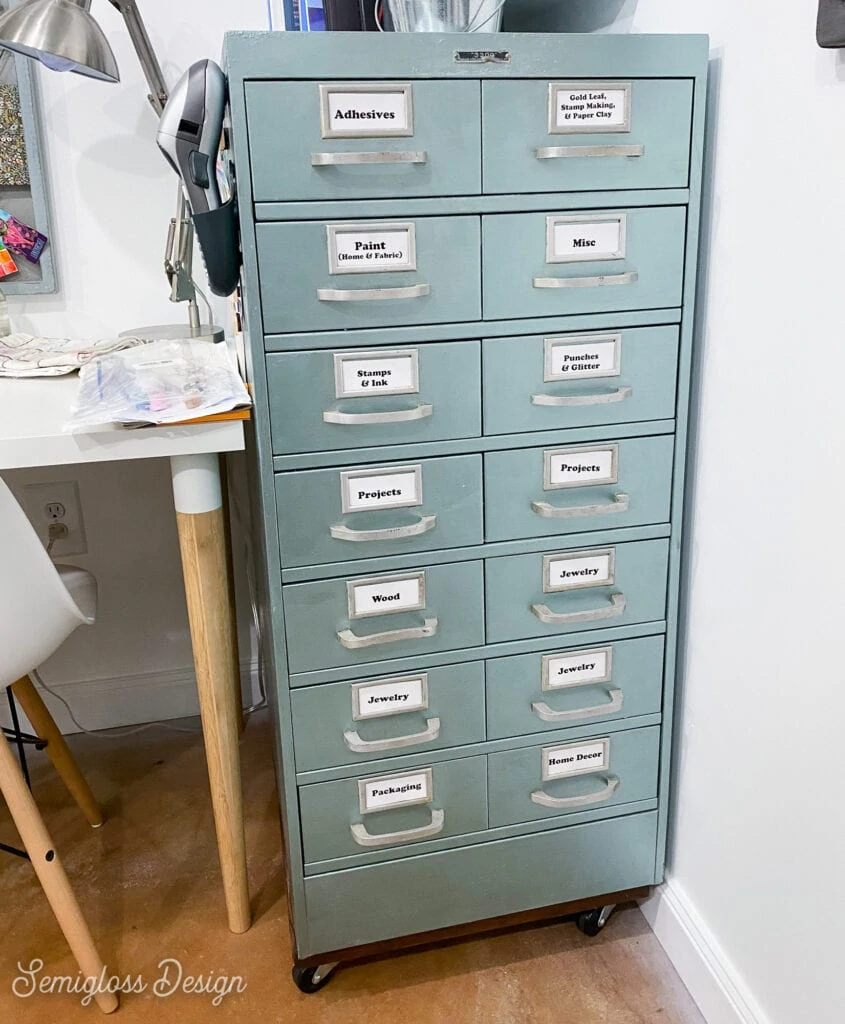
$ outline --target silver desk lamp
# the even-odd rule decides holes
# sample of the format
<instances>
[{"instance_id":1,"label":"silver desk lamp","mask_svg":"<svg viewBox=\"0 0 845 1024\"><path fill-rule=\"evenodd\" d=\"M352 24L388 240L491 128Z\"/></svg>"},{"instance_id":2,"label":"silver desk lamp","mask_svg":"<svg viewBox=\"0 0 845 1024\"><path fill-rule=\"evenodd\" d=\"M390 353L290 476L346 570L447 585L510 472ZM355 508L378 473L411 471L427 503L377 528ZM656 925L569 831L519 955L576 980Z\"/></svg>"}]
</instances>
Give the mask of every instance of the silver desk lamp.
<instances>
[{"instance_id":1,"label":"silver desk lamp","mask_svg":"<svg viewBox=\"0 0 845 1024\"><path fill-rule=\"evenodd\" d=\"M35 58L52 70L71 72L102 81L117 83L120 79L116 60L106 36L90 12L91 0L26 0L0 15L0 46L30 58ZM195 287L192 279L193 227L183 189L179 184L177 215L170 222L165 259L165 269L171 288L171 302L187 301L189 324L142 328L125 334L149 339L189 337L222 340L222 328L201 324ZM142 20L135 0L108 0L122 15L145 75L150 91L149 100L157 116L161 115L168 98L168 91L161 68Z\"/></svg>"}]
</instances>

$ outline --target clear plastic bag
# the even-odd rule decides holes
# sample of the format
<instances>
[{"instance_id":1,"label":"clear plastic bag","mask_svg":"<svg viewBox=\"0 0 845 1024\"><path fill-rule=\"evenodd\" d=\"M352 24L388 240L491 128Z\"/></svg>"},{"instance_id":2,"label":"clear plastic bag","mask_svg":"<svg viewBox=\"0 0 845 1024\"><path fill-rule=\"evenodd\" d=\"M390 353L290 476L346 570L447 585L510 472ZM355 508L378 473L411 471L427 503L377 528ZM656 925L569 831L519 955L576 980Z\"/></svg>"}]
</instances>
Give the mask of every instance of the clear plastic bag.
<instances>
[{"instance_id":1,"label":"clear plastic bag","mask_svg":"<svg viewBox=\"0 0 845 1024\"><path fill-rule=\"evenodd\" d=\"M124 424L164 424L211 415L250 405L250 398L237 370L235 359L227 345L195 340L161 340L98 357L81 367L77 399L68 426L68 430L80 430L111 423Z\"/></svg>"}]
</instances>

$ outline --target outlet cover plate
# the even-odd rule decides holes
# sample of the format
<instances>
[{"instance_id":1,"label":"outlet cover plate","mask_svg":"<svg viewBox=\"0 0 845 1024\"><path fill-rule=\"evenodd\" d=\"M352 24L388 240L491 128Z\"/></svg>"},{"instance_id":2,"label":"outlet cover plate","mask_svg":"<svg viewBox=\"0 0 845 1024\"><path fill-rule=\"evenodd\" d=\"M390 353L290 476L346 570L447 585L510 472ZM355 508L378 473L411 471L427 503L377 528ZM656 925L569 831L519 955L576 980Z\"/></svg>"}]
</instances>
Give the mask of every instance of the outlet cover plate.
<instances>
[{"instance_id":1,"label":"outlet cover plate","mask_svg":"<svg viewBox=\"0 0 845 1024\"><path fill-rule=\"evenodd\" d=\"M78 482L73 480L65 480L48 483L29 484L24 487L26 511L45 547L49 543L48 529L52 520L61 522L68 527L68 536L55 542L50 553L54 560L67 556L86 554L87 545L78 486ZM60 503L65 508L65 516L59 520L51 519L46 507L52 503Z\"/></svg>"}]
</instances>

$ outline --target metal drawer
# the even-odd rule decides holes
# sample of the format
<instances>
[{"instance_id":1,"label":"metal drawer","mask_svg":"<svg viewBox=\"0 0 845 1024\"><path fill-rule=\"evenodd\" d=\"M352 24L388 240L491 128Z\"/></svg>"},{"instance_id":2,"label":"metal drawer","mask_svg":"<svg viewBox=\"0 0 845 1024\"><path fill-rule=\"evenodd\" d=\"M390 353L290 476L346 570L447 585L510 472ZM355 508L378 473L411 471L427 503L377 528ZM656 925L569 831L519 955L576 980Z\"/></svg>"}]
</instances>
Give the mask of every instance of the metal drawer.
<instances>
[{"instance_id":1,"label":"metal drawer","mask_svg":"<svg viewBox=\"0 0 845 1024\"><path fill-rule=\"evenodd\" d=\"M655 882L656 811L625 816L379 864L312 876L304 879L309 927L298 932L298 953L302 957L494 917L651 884Z\"/></svg>"},{"instance_id":2,"label":"metal drawer","mask_svg":"<svg viewBox=\"0 0 845 1024\"><path fill-rule=\"evenodd\" d=\"M491 754L488 760L488 783L490 828L656 798L657 793L660 728L655 726L603 735L581 735L579 739Z\"/></svg>"},{"instance_id":3,"label":"metal drawer","mask_svg":"<svg viewBox=\"0 0 845 1024\"><path fill-rule=\"evenodd\" d=\"M620 209L616 210L551 210L546 213L495 214L482 217L483 253L482 262L484 319L491 319L579 314L681 306L682 296L686 215L685 206Z\"/></svg>"},{"instance_id":4,"label":"metal drawer","mask_svg":"<svg viewBox=\"0 0 845 1024\"><path fill-rule=\"evenodd\" d=\"M586 629L662 620L665 615L669 543L667 539L607 544L601 547L557 549L549 552L487 559L485 569L487 639L490 643L571 632Z\"/></svg>"},{"instance_id":5,"label":"metal drawer","mask_svg":"<svg viewBox=\"0 0 845 1024\"><path fill-rule=\"evenodd\" d=\"M283 590L289 669L291 673L372 662L481 645L484 641L483 571L481 561L470 561L397 572L286 585ZM398 609L381 613L380 608Z\"/></svg>"},{"instance_id":6,"label":"metal drawer","mask_svg":"<svg viewBox=\"0 0 845 1024\"><path fill-rule=\"evenodd\" d=\"M672 434L647 437L543 448L528 448L487 453L484 457L486 539L491 542L525 537L568 534L593 530L669 522L674 441Z\"/></svg>"},{"instance_id":7,"label":"metal drawer","mask_svg":"<svg viewBox=\"0 0 845 1024\"><path fill-rule=\"evenodd\" d=\"M482 511L482 464L481 455L464 455L416 461L281 473L275 476L282 566L299 566L478 544L483 540Z\"/></svg>"},{"instance_id":8,"label":"metal drawer","mask_svg":"<svg viewBox=\"0 0 845 1024\"><path fill-rule=\"evenodd\" d=\"M499 434L674 418L679 331L677 326L658 326L588 334L497 338L482 341L484 434Z\"/></svg>"},{"instance_id":9,"label":"metal drawer","mask_svg":"<svg viewBox=\"0 0 845 1024\"><path fill-rule=\"evenodd\" d=\"M487 724L488 740L581 726L593 722L601 722L657 713L661 710L664 656L664 640L661 635L574 648L557 647L544 652L490 660L486 664Z\"/></svg>"},{"instance_id":10,"label":"metal drawer","mask_svg":"<svg viewBox=\"0 0 845 1024\"><path fill-rule=\"evenodd\" d=\"M256 229L261 300L266 333L349 329L478 320L481 312L479 263L480 233L479 218L474 216L420 217L413 220L302 221L259 223Z\"/></svg>"},{"instance_id":11,"label":"metal drawer","mask_svg":"<svg viewBox=\"0 0 845 1024\"><path fill-rule=\"evenodd\" d=\"M689 79L561 80L484 81L482 88L484 192L507 193L673 188L688 187L693 83Z\"/></svg>"},{"instance_id":12,"label":"metal drawer","mask_svg":"<svg viewBox=\"0 0 845 1024\"><path fill-rule=\"evenodd\" d=\"M256 202L353 199L474 194L480 192L480 83L471 81L363 82L306 82L264 81L245 84L254 198Z\"/></svg>"},{"instance_id":13,"label":"metal drawer","mask_svg":"<svg viewBox=\"0 0 845 1024\"><path fill-rule=\"evenodd\" d=\"M297 771L310 771L328 767L479 742L485 739L484 662L470 662L393 676L371 678L361 681L297 687L291 694L294 746Z\"/></svg>"},{"instance_id":14,"label":"metal drawer","mask_svg":"<svg viewBox=\"0 0 845 1024\"><path fill-rule=\"evenodd\" d=\"M394 773L340 780L300 787L299 796L304 861L308 864L383 850L404 850L409 855L416 853L421 842L484 830L487 825L487 796L486 757L479 756L438 763Z\"/></svg>"},{"instance_id":15,"label":"metal drawer","mask_svg":"<svg viewBox=\"0 0 845 1024\"><path fill-rule=\"evenodd\" d=\"M347 449L479 436L481 429L480 342L467 341L392 348L300 351L266 355L273 450L278 454Z\"/></svg>"}]
</instances>

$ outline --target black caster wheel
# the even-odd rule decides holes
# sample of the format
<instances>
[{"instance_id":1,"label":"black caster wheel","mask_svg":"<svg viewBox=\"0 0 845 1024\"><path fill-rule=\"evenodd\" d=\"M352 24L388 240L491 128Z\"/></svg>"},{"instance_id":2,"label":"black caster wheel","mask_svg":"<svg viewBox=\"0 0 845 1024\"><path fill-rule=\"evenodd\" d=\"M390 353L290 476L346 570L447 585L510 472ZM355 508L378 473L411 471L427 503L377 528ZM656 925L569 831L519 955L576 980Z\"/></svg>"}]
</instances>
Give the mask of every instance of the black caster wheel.
<instances>
[{"instance_id":1,"label":"black caster wheel","mask_svg":"<svg viewBox=\"0 0 845 1024\"><path fill-rule=\"evenodd\" d=\"M308 968L293 966L292 971L292 977L294 982L301 991L306 994L313 994L319 991L331 980L336 964L327 964Z\"/></svg>"},{"instance_id":2,"label":"black caster wheel","mask_svg":"<svg viewBox=\"0 0 845 1024\"><path fill-rule=\"evenodd\" d=\"M596 908L579 914L576 921L577 928L584 934L590 937L595 937L602 931L613 910L613 906Z\"/></svg>"}]
</instances>

